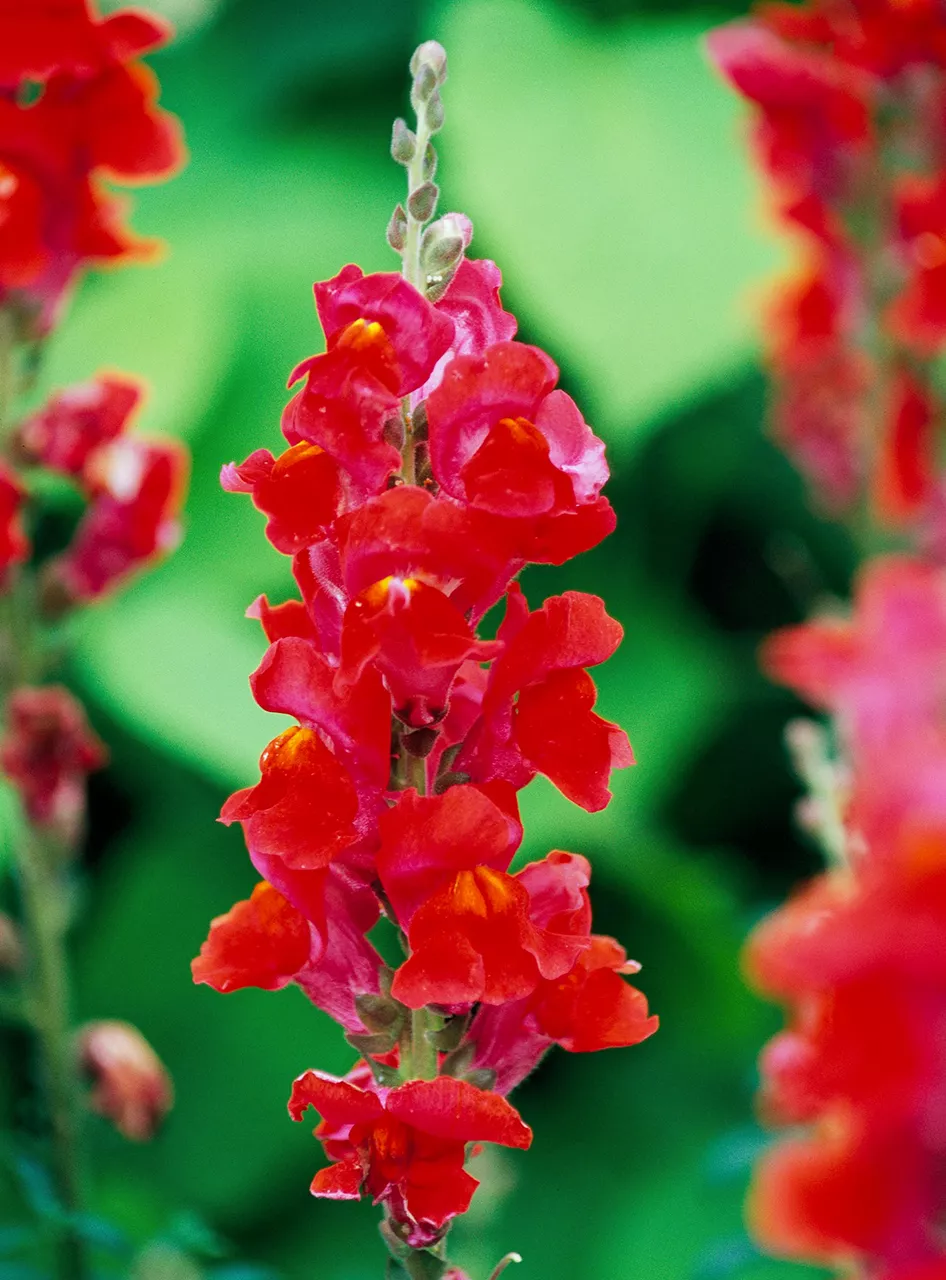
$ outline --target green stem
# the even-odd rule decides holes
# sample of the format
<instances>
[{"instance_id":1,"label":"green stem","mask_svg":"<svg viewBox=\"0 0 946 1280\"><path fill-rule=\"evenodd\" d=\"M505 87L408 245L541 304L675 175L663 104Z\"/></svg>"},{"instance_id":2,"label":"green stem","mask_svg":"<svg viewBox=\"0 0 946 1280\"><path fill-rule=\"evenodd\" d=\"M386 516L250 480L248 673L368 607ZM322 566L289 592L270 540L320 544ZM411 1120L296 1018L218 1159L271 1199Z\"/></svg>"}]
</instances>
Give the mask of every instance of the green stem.
<instances>
[{"instance_id":1,"label":"green stem","mask_svg":"<svg viewBox=\"0 0 946 1280\"><path fill-rule=\"evenodd\" d=\"M65 940L69 911L60 870L60 850L29 827L18 843L18 867L22 898L23 921L29 944L29 997L35 1030L40 1073L45 1093L49 1125L51 1175L62 1215L54 1222L58 1280L84 1280L89 1275L83 1242L74 1224L81 1205L77 1150L77 1083L70 1035L69 1002Z\"/></svg>"},{"instance_id":2,"label":"green stem","mask_svg":"<svg viewBox=\"0 0 946 1280\"><path fill-rule=\"evenodd\" d=\"M422 269L420 249L424 223L413 217L408 209L402 272L406 280L413 285L423 296L426 292L427 279ZM427 119L426 104L421 104L417 110L416 148L407 169L408 185L408 196L423 185L425 179L424 168L427 149L432 136Z\"/></svg>"},{"instance_id":3,"label":"green stem","mask_svg":"<svg viewBox=\"0 0 946 1280\"><path fill-rule=\"evenodd\" d=\"M410 1053L411 1079L431 1080L437 1077L438 1071L437 1051L426 1035L431 1026L428 1011L426 1007L412 1011L411 1024L411 1048Z\"/></svg>"},{"instance_id":4,"label":"green stem","mask_svg":"<svg viewBox=\"0 0 946 1280\"><path fill-rule=\"evenodd\" d=\"M74 1224L81 1205L77 1155L77 1084L70 1039L69 1000L65 938L69 914L66 888L62 872L64 850L25 821L14 841L28 954L24 1005L30 1011L49 1126L50 1170L60 1212L50 1223L55 1233L56 1273L59 1280L85 1280L89 1273L84 1244ZM18 393L15 320L9 310L0 308L0 441L5 441L11 432L14 402ZM33 666L29 626L24 626L22 588L17 584L7 592L8 640L13 653L11 670L2 674L14 684L29 676Z\"/></svg>"}]
</instances>

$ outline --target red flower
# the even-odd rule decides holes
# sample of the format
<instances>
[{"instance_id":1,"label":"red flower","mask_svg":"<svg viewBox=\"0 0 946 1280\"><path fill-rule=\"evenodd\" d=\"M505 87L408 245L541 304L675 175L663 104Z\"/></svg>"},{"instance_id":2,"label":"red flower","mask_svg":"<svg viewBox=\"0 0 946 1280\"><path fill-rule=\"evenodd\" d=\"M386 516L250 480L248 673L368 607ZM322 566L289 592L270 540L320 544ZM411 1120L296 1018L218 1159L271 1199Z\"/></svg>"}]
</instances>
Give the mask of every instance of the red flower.
<instances>
[{"instance_id":1,"label":"red flower","mask_svg":"<svg viewBox=\"0 0 946 1280\"><path fill-rule=\"evenodd\" d=\"M450 1220L467 1209L478 1182L463 1169L467 1142L491 1142L524 1150L531 1144L531 1132L508 1102L495 1094L481 1091L468 1083L443 1076L431 1081L415 1080L388 1092L372 1092L318 1071L308 1071L295 1080L288 1108L293 1119L300 1120L310 1105L324 1117L316 1133L325 1142L334 1163L317 1173L311 1187L314 1195L334 1199L358 1199L363 1192L385 1204L393 1220L405 1228L406 1240L413 1247L424 1247L439 1239Z\"/></svg>"},{"instance_id":2,"label":"red flower","mask_svg":"<svg viewBox=\"0 0 946 1280\"><path fill-rule=\"evenodd\" d=\"M939 1253L938 1230L942 1192L941 1168L946 1150L946 1040L946 966L942 942L946 932L946 842L942 829L912 834L878 858L820 877L757 928L747 953L752 977L762 989L789 1004L790 1026L767 1046L761 1061L764 1110L777 1123L817 1122L810 1138L781 1142L762 1162L753 1199L753 1216L760 1238L774 1250L831 1262L862 1253L877 1273Z\"/></svg>"},{"instance_id":3,"label":"red flower","mask_svg":"<svg viewBox=\"0 0 946 1280\"><path fill-rule=\"evenodd\" d=\"M112 1120L117 1130L132 1141L148 1141L153 1137L173 1103L173 1086L169 1075L152 1048L136 1028L127 1023L118 1021L100 1021L87 1024L77 1035L80 1065L94 1083L88 1103L93 1110Z\"/></svg>"},{"instance_id":4,"label":"red flower","mask_svg":"<svg viewBox=\"0 0 946 1280\"><path fill-rule=\"evenodd\" d=\"M314 285L316 306L330 352L340 343L352 340L353 332L377 326L388 341L390 355L372 341L366 349L379 361L378 375L400 397L422 385L439 359L449 348L454 336L453 321L439 308L432 307L400 273L376 273L365 276L359 267L349 263L334 279Z\"/></svg>"},{"instance_id":5,"label":"red flower","mask_svg":"<svg viewBox=\"0 0 946 1280\"><path fill-rule=\"evenodd\" d=\"M884 756L892 733L912 734L919 726L940 724L942 700L946 687L946 667L942 657L946 643L946 580L939 569L916 559L889 556L869 562L861 572L855 594L855 609L853 618L822 619L776 633L765 645L763 659L772 676L839 717L848 739L860 747L873 746Z\"/></svg>"},{"instance_id":6,"label":"red flower","mask_svg":"<svg viewBox=\"0 0 946 1280\"><path fill-rule=\"evenodd\" d=\"M659 1019L648 1015L647 999L621 976L639 971L640 966L628 960L625 950L612 938L590 934L591 913L586 890L591 871L586 859L556 850L544 859L524 867L517 878L529 892L531 917L537 925L588 939L588 945L579 953L571 970L559 977L540 981L532 994L521 1000L479 1010L469 1032L469 1040L476 1045L475 1066L495 1072L495 1088L506 1094L535 1067L551 1044L557 1043L570 1052L588 1052L640 1043L656 1031Z\"/></svg>"},{"instance_id":7,"label":"red flower","mask_svg":"<svg viewBox=\"0 0 946 1280\"><path fill-rule=\"evenodd\" d=\"M867 162L872 134L870 112L872 86L868 78L837 62L828 49L796 47L766 27L764 19L729 24L712 32L707 41L712 60L735 89L759 108L757 142L763 163L791 200L811 193L822 199L836 200L848 191L857 165Z\"/></svg>"},{"instance_id":8,"label":"red flower","mask_svg":"<svg viewBox=\"0 0 946 1280\"><path fill-rule=\"evenodd\" d=\"M103 374L85 383L71 386L53 396L42 409L25 419L17 431L18 442L32 460L50 469L77 478L83 475L94 452L126 431L142 400L143 393L140 383L121 375Z\"/></svg>"},{"instance_id":9,"label":"red flower","mask_svg":"<svg viewBox=\"0 0 946 1280\"><path fill-rule=\"evenodd\" d=\"M222 993L250 987L271 990L281 989L291 982L308 961L312 945L311 926L304 916L267 882L262 881L255 887L249 900L238 902L225 914L212 920L209 937L202 946L200 954L192 963L192 972L195 983L206 983Z\"/></svg>"},{"instance_id":10,"label":"red flower","mask_svg":"<svg viewBox=\"0 0 946 1280\"><path fill-rule=\"evenodd\" d=\"M890 524L903 525L923 512L933 498L937 474L935 451L935 436L937 405L931 391L907 371L899 371L891 392L890 427L883 441L875 476L875 506L880 517Z\"/></svg>"},{"instance_id":11,"label":"red flower","mask_svg":"<svg viewBox=\"0 0 946 1280\"><path fill-rule=\"evenodd\" d=\"M469 622L445 594L417 579L388 577L372 585L349 603L342 623L340 680L342 689L360 678L370 662L381 672L391 693L396 714L404 723L417 728L440 723L446 713L450 690L460 665L468 659L480 661L494 657L501 647L494 642L478 640Z\"/></svg>"},{"instance_id":12,"label":"red flower","mask_svg":"<svg viewBox=\"0 0 946 1280\"><path fill-rule=\"evenodd\" d=\"M184 498L189 462L187 451L176 441L127 436L90 455L82 479L91 496L91 504L66 552L50 567L53 578L72 601L94 599L151 560L173 549L181 536L178 515Z\"/></svg>"},{"instance_id":13,"label":"red flower","mask_svg":"<svg viewBox=\"0 0 946 1280\"><path fill-rule=\"evenodd\" d=\"M510 576L523 566L504 525L483 514L438 499L420 487L402 486L365 502L359 509L335 522L339 555L338 582L325 584L353 598L385 577L417 577L445 592L462 613L470 613L474 622L500 597Z\"/></svg>"},{"instance_id":14,"label":"red flower","mask_svg":"<svg viewBox=\"0 0 946 1280\"><path fill-rule=\"evenodd\" d=\"M176 121L156 108L157 83L149 71L131 61L140 52L162 42L166 29L130 12L93 25L86 13L84 30L77 10L52 12L46 3L25 21L0 13L0 77L39 76L45 80L39 100L24 107L12 97L0 98L0 207L4 214L0 247L0 297L9 294L26 304L40 333L52 325L62 298L77 271L89 262L140 255L142 248L121 225L121 207L100 189L99 179L152 180L168 177L181 163L183 151ZM47 37L55 20L60 31L41 52L39 42Z\"/></svg>"},{"instance_id":15,"label":"red flower","mask_svg":"<svg viewBox=\"0 0 946 1280\"><path fill-rule=\"evenodd\" d=\"M750 1224L761 1243L774 1253L840 1266L858 1258L876 1268L878 1262L918 1261L939 1251L934 1227L939 1216L939 1191L926 1156L905 1135L882 1131L876 1134L844 1114L828 1118L813 1136L789 1139L775 1146L759 1163L749 1203Z\"/></svg>"},{"instance_id":16,"label":"red flower","mask_svg":"<svg viewBox=\"0 0 946 1280\"><path fill-rule=\"evenodd\" d=\"M245 616L259 620L268 641L273 642L279 639L293 637L305 639L318 644L318 635L304 602L299 600L290 600L274 606L270 605L267 596L263 593L247 609Z\"/></svg>"},{"instance_id":17,"label":"red flower","mask_svg":"<svg viewBox=\"0 0 946 1280\"><path fill-rule=\"evenodd\" d=\"M275 991L294 981L314 1003L352 1032L363 1033L367 1030L357 1013L353 997L378 992L381 958L363 935L378 921L378 903L372 893L329 872L324 878L324 914L314 922L265 880L256 886L249 900L240 902L212 922L209 935L192 965L193 980L225 993L252 986Z\"/></svg>"},{"instance_id":18,"label":"red flower","mask_svg":"<svg viewBox=\"0 0 946 1280\"><path fill-rule=\"evenodd\" d=\"M856 853L862 842L868 854L884 857L912 830L946 824L946 791L941 783L946 762L946 724L942 712L946 675L943 653L946 642L946 581L937 567L907 558L887 557L868 563L857 586L855 615L850 621L825 619L775 633L762 653L772 675L836 717L842 746L854 771L847 820Z\"/></svg>"},{"instance_id":19,"label":"red flower","mask_svg":"<svg viewBox=\"0 0 946 1280\"><path fill-rule=\"evenodd\" d=\"M453 787L442 796L423 799L412 792L402 793L395 808L382 816L377 866L384 889L407 933L411 954L395 975L391 994L414 1009L429 1004L503 1003L531 993L542 978L558 978L570 970L585 941L559 929L536 925L530 914L530 896L520 879L505 872L518 839L519 829L495 803L473 787Z\"/></svg>"},{"instance_id":20,"label":"red flower","mask_svg":"<svg viewBox=\"0 0 946 1280\"><path fill-rule=\"evenodd\" d=\"M316 445L300 441L275 459L268 449L257 450L240 465L230 463L221 470L221 484L226 491L252 493L254 505L269 517L266 533L274 548L290 556L309 544L323 539L339 511L342 497L339 469L334 459Z\"/></svg>"},{"instance_id":21,"label":"red flower","mask_svg":"<svg viewBox=\"0 0 946 1280\"><path fill-rule=\"evenodd\" d=\"M607 784L612 768L633 764L633 755L624 731L594 714L595 688L584 667L605 661L615 651L623 634L621 626L607 615L600 598L572 591L547 600L540 610L531 612L518 584L508 591L506 617L497 635L506 649L493 663L482 703L482 713L455 765L479 783L501 777L521 788L541 771L571 800L592 812L603 808L611 798Z\"/></svg>"},{"instance_id":22,"label":"red flower","mask_svg":"<svg viewBox=\"0 0 946 1280\"><path fill-rule=\"evenodd\" d=\"M256 672L251 677L251 687L258 704L265 710L294 716L305 729L318 731L331 742L336 757L346 768L357 790L363 808L374 814L380 806L380 794L387 788L390 769L391 700L377 671L370 666L340 692L337 688L337 671L307 636L289 635L277 639L269 648Z\"/></svg>"},{"instance_id":23,"label":"red flower","mask_svg":"<svg viewBox=\"0 0 946 1280\"><path fill-rule=\"evenodd\" d=\"M87 78L115 63L121 63L159 47L167 41L170 31L165 23L141 11L127 10L112 14L104 19L95 19L86 0L31 0L27 6L16 0L0 0L0 27L5 35L0 50L0 84L15 89L25 80L46 80L57 73Z\"/></svg>"},{"instance_id":24,"label":"red flower","mask_svg":"<svg viewBox=\"0 0 946 1280\"><path fill-rule=\"evenodd\" d=\"M431 456L435 478L450 496L496 515L519 517L558 516L594 502L608 476L603 443L594 436L571 399L563 392L553 390L558 372L554 363L537 348L511 342L499 342L481 356L461 356L452 361L427 402Z\"/></svg>"},{"instance_id":25,"label":"red flower","mask_svg":"<svg viewBox=\"0 0 946 1280\"><path fill-rule=\"evenodd\" d=\"M452 341L454 325L399 275L384 272L364 277L360 269L350 265L331 281L315 286L317 308L326 336L327 352L302 362L291 374L289 387L305 377L306 383L285 409L282 430L291 444L306 440L321 447L349 472L356 482L372 493L383 489L389 475L400 466L399 444L402 436L401 399L424 383Z\"/></svg>"},{"instance_id":26,"label":"red flower","mask_svg":"<svg viewBox=\"0 0 946 1280\"><path fill-rule=\"evenodd\" d=\"M898 227L907 274L907 283L890 310L888 318L894 332L909 346L928 356L934 356L946 340L946 174L932 177L911 176L900 179L896 194Z\"/></svg>"},{"instance_id":27,"label":"red flower","mask_svg":"<svg viewBox=\"0 0 946 1280\"><path fill-rule=\"evenodd\" d=\"M0 766L18 790L30 820L40 826L55 828L66 841L74 840L85 808L85 780L89 773L103 767L107 758L104 746L90 728L81 704L64 687L52 685L41 687L22 687L14 690L8 701L6 730L0 745Z\"/></svg>"},{"instance_id":28,"label":"red flower","mask_svg":"<svg viewBox=\"0 0 946 1280\"><path fill-rule=\"evenodd\" d=\"M26 492L13 471L0 461L0 588L1 590L10 570L14 565L24 562L30 556L31 546L23 528L22 509L26 496Z\"/></svg>"},{"instance_id":29,"label":"red flower","mask_svg":"<svg viewBox=\"0 0 946 1280\"><path fill-rule=\"evenodd\" d=\"M261 781L254 787L238 791L227 800L219 818L226 826L237 820L242 823L251 857L259 869L269 878L267 866L257 859L277 859L293 870L322 870L337 854L355 842L358 799L354 785L346 769L314 730L293 726L268 745L260 759Z\"/></svg>"},{"instance_id":30,"label":"red flower","mask_svg":"<svg viewBox=\"0 0 946 1280\"><path fill-rule=\"evenodd\" d=\"M444 294L435 304L437 311L453 320L455 329L453 341L449 349L440 359L431 375L415 398L424 399L440 382L446 367L457 355L482 355L491 345L513 339L517 329L516 317L502 309L499 292L502 281L500 270L493 261L463 258Z\"/></svg>"}]
</instances>

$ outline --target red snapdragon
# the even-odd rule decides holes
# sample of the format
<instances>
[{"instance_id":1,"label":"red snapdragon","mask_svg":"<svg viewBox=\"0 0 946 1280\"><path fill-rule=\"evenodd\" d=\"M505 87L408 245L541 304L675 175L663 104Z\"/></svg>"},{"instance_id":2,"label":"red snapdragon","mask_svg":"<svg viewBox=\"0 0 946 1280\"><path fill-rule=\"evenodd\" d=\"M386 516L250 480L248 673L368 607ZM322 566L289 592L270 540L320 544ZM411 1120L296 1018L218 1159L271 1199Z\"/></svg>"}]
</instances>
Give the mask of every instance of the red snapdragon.
<instances>
[{"instance_id":1,"label":"red snapdragon","mask_svg":"<svg viewBox=\"0 0 946 1280\"><path fill-rule=\"evenodd\" d=\"M528 1148L533 1135L507 1100L450 1077L411 1081L392 1090L366 1089L310 1069L294 1082L288 1109L292 1118L299 1121L310 1105L324 1117L316 1132L334 1162L314 1176L312 1194L333 1199L358 1199L363 1192L386 1206L394 1221L404 1224L406 1242L414 1248L436 1243L451 1218L466 1211L478 1183L463 1167L468 1142L491 1142L515 1148Z\"/></svg>"},{"instance_id":2,"label":"red snapdragon","mask_svg":"<svg viewBox=\"0 0 946 1280\"><path fill-rule=\"evenodd\" d=\"M846 7L827 0L809 0L801 6L765 5L751 17L715 31L709 39L710 56L734 88L752 105L754 149L770 188L776 212L798 246L798 269L776 292L769 330L769 357L775 381L773 417L781 439L828 503L843 510L866 498L884 522L906 527L933 520L939 470L936 441L943 409L932 366L946 344L946 139L941 126L946 95L946 19L939 5L856 2Z\"/></svg>"},{"instance_id":3,"label":"red snapdragon","mask_svg":"<svg viewBox=\"0 0 946 1280\"><path fill-rule=\"evenodd\" d=\"M79 271L91 263L135 257L152 249L122 226L121 205L104 190L103 180L154 181L169 177L182 162L183 149L176 119L156 107L158 87L154 76L136 59L166 42L169 28L142 12L124 11L99 20L84 0L57 6L39 1L35 13L0 13L5 46L0 56L0 208L4 214L0 236L0 301L22 312L26 325L45 333L57 319L63 297ZM25 84L39 85L38 97L26 106L19 95Z\"/></svg>"},{"instance_id":4,"label":"red snapdragon","mask_svg":"<svg viewBox=\"0 0 946 1280\"><path fill-rule=\"evenodd\" d=\"M315 1176L313 1194L348 1200L366 1192L386 1209L385 1239L410 1270L414 1250L428 1249L426 1266L446 1271L441 1242L452 1218L466 1210L476 1184L464 1168L468 1142L528 1146L530 1134L504 1096L555 1042L578 1052L638 1043L657 1028L644 999L624 978L638 969L616 941L592 935L586 860L559 851L516 872L511 864L523 834L516 793L542 771L570 798L591 811L605 807L611 770L634 762L624 731L594 713L595 687L586 669L611 657L623 632L598 598L571 590L531 612L515 577L527 563L560 563L608 534L615 517L601 490L608 474L603 447L571 399L555 387L558 369L542 351L514 341L515 319L502 309L496 265L466 258L471 226L458 214L431 222L429 185L392 219L388 238L404 259L404 273L366 275L351 265L314 291L327 349L298 366L282 424L288 451L259 450L221 473L225 489L252 495L274 548L290 557L299 597L274 606L262 596L250 608L271 643L250 684L258 704L297 721L264 750L259 783L230 797L220 818L242 823L250 856L265 883L214 923L193 969L195 979L221 991L295 984L339 1021L364 1060L345 1081L309 1070L295 1082L289 1110L297 1120L309 1104L324 1116L317 1132L332 1163ZM443 50L430 44L415 55L414 101L428 130L445 70ZM365 935L381 915L397 927L405 958L390 971ZM432 150L397 125L393 147L418 187ZM481 618L505 595L506 617L493 640L480 634Z\"/></svg>"}]
</instances>

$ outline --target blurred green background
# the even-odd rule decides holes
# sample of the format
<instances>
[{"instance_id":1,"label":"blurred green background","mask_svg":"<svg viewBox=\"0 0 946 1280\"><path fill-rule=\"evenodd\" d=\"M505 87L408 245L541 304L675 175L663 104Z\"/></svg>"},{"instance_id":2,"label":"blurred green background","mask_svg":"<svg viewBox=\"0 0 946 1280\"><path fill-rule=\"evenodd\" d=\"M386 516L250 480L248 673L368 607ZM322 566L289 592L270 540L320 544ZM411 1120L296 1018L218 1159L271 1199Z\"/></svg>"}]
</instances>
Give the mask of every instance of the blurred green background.
<instances>
[{"instance_id":1,"label":"blurred green background","mask_svg":"<svg viewBox=\"0 0 946 1280\"><path fill-rule=\"evenodd\" d=\"M407 110L407 58L421 38L441 39L451 57L440 175L445 207L467 211L477 228L472 253L496 259L523 338L545 347L610 450L619 530L601 549L563 568L529 571L524 585L533 600L568 587L600 592L627 630L623 650L600 674L600 711L627 726L640 763L617 778L612 807L589 818L538 779L523 796L529 859L559 846L592 856L597 928L619 936L644 966L641 982L663 1024L658 1036L634 1050L576 1058L557 1051L514 1099L537 1134L530 1154L489 1152L478 1161L483 1187L454 1236L453 1257L480 1280L508 1248L525 1255L515 1279L770 1280L813 1274L754 1255L740 1220L750 1161L766 1139L751 1120L755 1054L779 1017L742 987L737 954L750 924L818 862L790 824L796 788L784 759L780 730L798 707L756 673L755 647L769 629L801 618L822 591L844 591L853 560L845 535L810 512L800 480L763 434L764 390L753 341L754 291L780 260L743 152L741 111L703 63L700 33L739 9L700 10L683 0L446 0L151 0L180 26L179 42L155 58L167 104L186 126L192 162L174 184L136 193L135 226L169 243L161 266L87 278L43 372L47 389L109 366L145 375L153 387L143 426L184 436L195 453L186 542L171 560L78 624L71 673L114 757L92 786L86 908L75 941L80 1015L128 1018L141 1027L173 1072L179 1100L156 1143L135 1149L94 1123L95 1213L134 1241L175 1240L219 1277L377 1280L384 1267L374 1208L312 1201L306 1187L321 1158L308 1126L291 1125L284 1108L292 1077L311 1065L344 1072L353 1058L335 1027L295 991L224 996L191 985L188 966L211 920L254 884L239 832L214 824L223 796L255 779L258 753L280 726L253 707L246 682L264 643L242 611L261 590L284 599L290 576L249 503L218 490L219 465L262 445L276 449L287 371L320 346L309 286L353 259L367 269L394 269L383 231L404 179L387 154L391 119ZM22 1185L2 1183L4 1219L21 1215ZM11 1078L22 1068L23 1044L6 1036ZM22 1274L0 1256L0 1275Z\"/></svg>"}]
</instances>

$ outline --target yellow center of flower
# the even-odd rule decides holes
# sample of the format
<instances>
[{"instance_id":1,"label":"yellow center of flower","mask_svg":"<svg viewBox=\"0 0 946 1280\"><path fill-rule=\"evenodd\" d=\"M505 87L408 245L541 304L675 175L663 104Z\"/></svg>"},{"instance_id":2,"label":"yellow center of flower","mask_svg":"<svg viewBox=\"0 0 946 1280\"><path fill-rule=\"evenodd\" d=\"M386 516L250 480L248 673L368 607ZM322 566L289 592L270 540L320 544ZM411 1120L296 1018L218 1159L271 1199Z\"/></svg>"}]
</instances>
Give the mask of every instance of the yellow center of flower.
<instances>
[{"instance_id":1,"label":"yellow center of flower","mask_svg":"<svg viewBox=\"0 0 946 1280\"><path fill-rule=\"evenodd\" d=\"M295 465L322 453L324 451L318 446L308 442L302 441L283 452L275 461L272 474L274 479L278 478L286 473Z\"/></svg>"},{"instance_id":2,"label":"yellow center of flower","mask_svg":"<svg viewBox=\"0 0 946 1280\"><path fill-rule=\"evenodd\" d=\"M382 608L392 594L399 596L404 603L421 585L417 579L411 577L401 578L393 575L389 575L365 590L360 599L355 602L356 607L362 607L369 606L374 609Z\"/></svg>"},{"instance_id":3,"label":"yellow center of flower","mask_svg":"<svg viewBox=\"0 0 946 1280\"><path fill-rule=\"evenodd\" d=\"M381 345L388 346L388 340L382 325L378 322L369 322L363 318L359 318L351 323L340 333L335 346L356 351L364 351Z\"/></svg>"},{"instance_id":4,"label":"yellow center of flower","mask_svg":"<svg viewBox=\"0 0 946 1280\"><path fill-rule=\"evenodd\" d=\"M522 417L501 419L498 425L505 430L513 443L519 445L531 443L539 439L543 439L542 435L532 422Z\"/></svg>"},{"instance_id":5,"label":"yellow center of flower","mask_svg":"<svg viewBox=\"0 0 946 1280\"><path fill-rule=\"evenodd\" d=\"M511 877L490 867L481 866L458 873L452 885L452 905L457 913L476 916L484 919L508 907L513 898Z\"/></svg>"}]
</instances>

